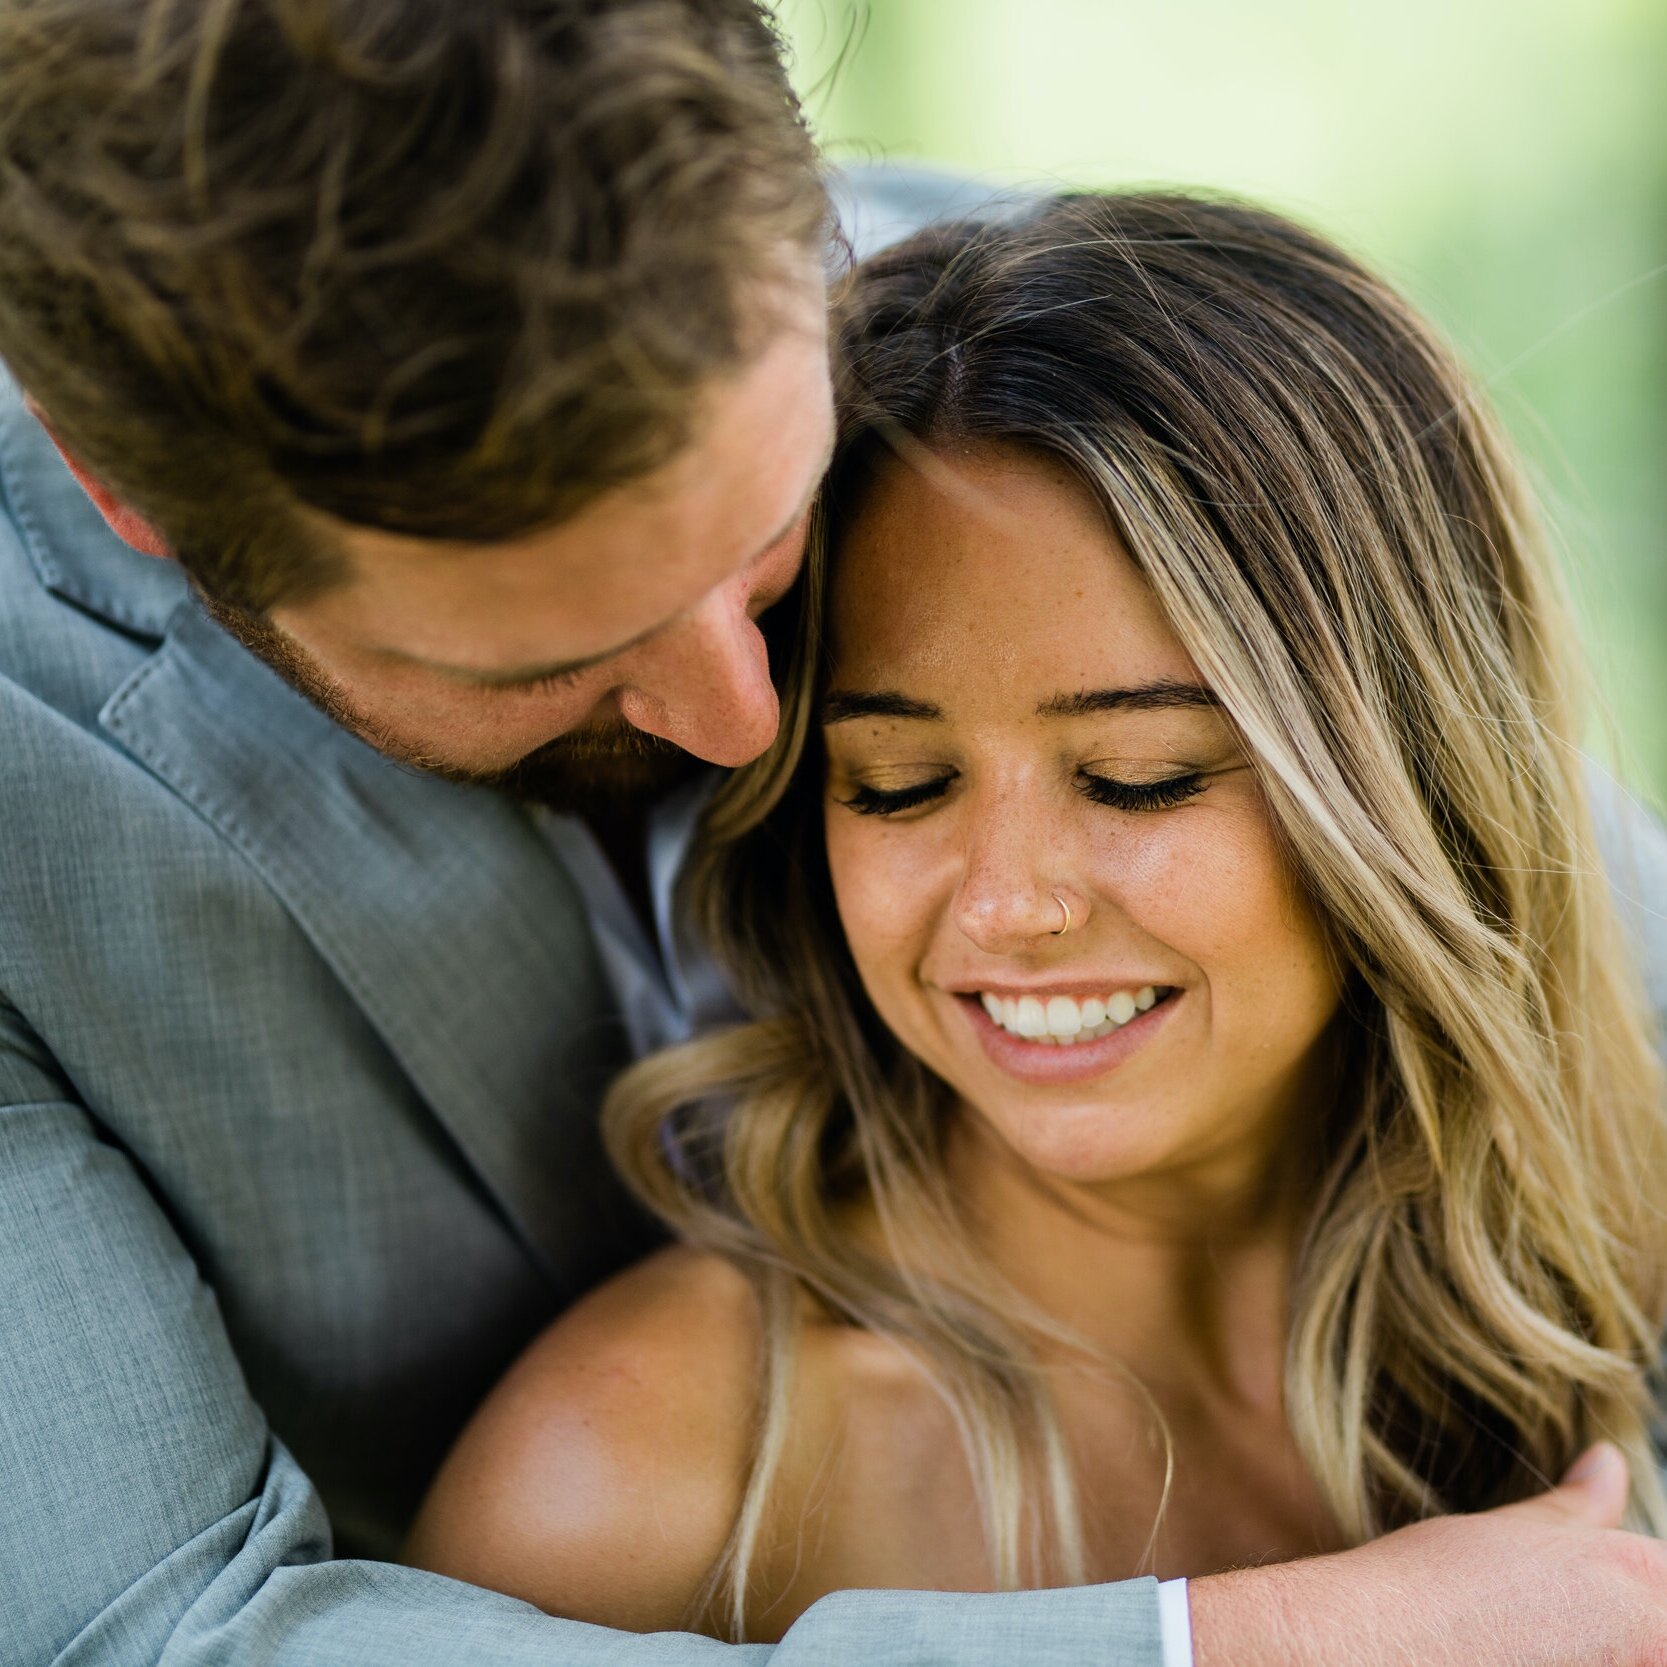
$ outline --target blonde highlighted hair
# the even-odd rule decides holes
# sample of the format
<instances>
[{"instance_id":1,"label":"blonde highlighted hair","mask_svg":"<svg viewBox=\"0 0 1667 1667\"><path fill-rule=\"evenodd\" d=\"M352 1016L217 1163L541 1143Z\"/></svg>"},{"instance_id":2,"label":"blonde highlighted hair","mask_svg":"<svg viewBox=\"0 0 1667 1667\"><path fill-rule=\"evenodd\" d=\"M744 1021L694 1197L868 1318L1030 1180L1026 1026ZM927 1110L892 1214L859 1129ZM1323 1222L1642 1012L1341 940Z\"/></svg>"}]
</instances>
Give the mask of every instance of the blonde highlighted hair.
<instances>
[{"instance_id":1,"label":"blonde highlighted hair","mask_svg":"<svg viewBox=\"0 0 1667 1667\"><path fill-rule=\"evenodd\" d=\"M766 1337L755 1458L743 1505L706 1602L721 1626L742 1637L792 1404L793 1361L807 1294L837 1319L900 1339L927 1366L960 1422L999 1586L1085 1579L1072 1469L1037 1351L1056 1331L994 1279L943 1180L947 1091L886 1032L863 994L841 934L823 855L817 724L822 567L877 461L949 441L1003 442L1061 459L1099 500L1242 739L1290 858L1346 969L1344 1056L1294 1280L1285 1379L1289 1422L1333 1515L1352 1542L1439 1512L1484 1508L1537 1491L1594 1438L1618 1442L1632 1469L1631 1525L1660 1533L1667 1515L1650 1443L1653 1377L1667 1303L1667 1179L1663 1088L1652 1023L1595 854L1582 761L1579 663L1527 492L1492 421L1451 356L1393 291L1326 242L1276 216L1234 202L1152 193L1061 197L1015 225L966 224L925 233L859 272L843 322L843 429L803 597L777 745L723 788L708 817L693 899L759 1021L645 1061L617 1085L605 1115L611 1150L628 1183L682 1238L730 1257L756 1282ZM880 1226L880 1251L851 1224L857 1199Z\"/></svg>"}]
</instances>

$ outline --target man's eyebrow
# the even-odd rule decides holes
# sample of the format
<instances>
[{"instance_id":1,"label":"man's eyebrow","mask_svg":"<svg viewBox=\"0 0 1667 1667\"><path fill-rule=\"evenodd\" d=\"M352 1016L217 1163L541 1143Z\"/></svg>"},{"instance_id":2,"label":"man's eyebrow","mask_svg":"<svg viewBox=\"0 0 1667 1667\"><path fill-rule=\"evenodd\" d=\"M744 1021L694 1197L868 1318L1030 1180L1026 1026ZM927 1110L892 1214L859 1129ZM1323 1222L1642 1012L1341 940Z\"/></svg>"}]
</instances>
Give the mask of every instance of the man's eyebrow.
<instances>
[{"instance_id":1,"label":"man's eyebrow","mask_svg":"<svg viewBox=\"0 0 1667 1667\"><path fill-rule=\"evenodd\" d=\"M1159 679L1142 685L1116 689L1087 690L1055 696L1037 706L1037 714L1044 717L1074 717L1121 711L1149 711L1191 707L1217 707L1221 704L1214 692L1203 686L1170 679Z\"/></svg>"},{"instance_id":2,"label":"man's eyebrow","mask_svg":"<svg viewBox=\"0 0 1667 1667\"><path fill-rule=\"evenodd\" d=\"M1036 707L1039 717L1067 718L1119 711L1144 711L1191 707L1214 708L1221 704L1213 692L1205 687L1167 678L1128 688L1081 691L1053 696ZM823 698L821 720L826 725L865 718L944 719L942 708L895 691L860 691L832 690Z\"/></svg>"}]
</instances>

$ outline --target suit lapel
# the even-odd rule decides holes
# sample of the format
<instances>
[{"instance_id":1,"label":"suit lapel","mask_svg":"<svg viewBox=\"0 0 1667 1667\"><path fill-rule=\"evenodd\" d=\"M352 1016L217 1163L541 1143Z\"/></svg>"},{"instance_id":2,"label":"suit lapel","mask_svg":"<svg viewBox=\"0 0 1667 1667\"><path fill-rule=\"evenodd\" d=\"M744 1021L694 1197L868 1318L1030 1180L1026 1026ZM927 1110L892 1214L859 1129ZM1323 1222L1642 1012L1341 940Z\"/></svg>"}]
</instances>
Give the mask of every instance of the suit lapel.
<instances>
[{"instance_id":1,"label":"suit lapel","mask_svg":"<svg viewBox=\"0 0 1667 1667\"><path fill-rule=\"evenodd\" d=\"M161 647L112 695L99 717L110 735L221 832L271 887L369 1019L545 1269L562 1288L589 1279L616 1258L631 1221L600 1154L595 1121L600 1088L623 1057L622 1035L574 886L524 813L503 797L419 775L388 762L313 708L188 601L178 606Z\"/></svg>"},{"instance_id":2,"label":"suit lapel","mask_svg":"<svg viewBox=\"0 0 1667 1667\"><path fill-rule=\"evenodd\" d=\"M185 575L175 564L138 553L115 536L63 463L46 432L27 411L17 390L0 366L0 491L32 565L46 590L132 635L151 640L160 639L171 616L189 590Z\"/></svg>"}]
</instances>

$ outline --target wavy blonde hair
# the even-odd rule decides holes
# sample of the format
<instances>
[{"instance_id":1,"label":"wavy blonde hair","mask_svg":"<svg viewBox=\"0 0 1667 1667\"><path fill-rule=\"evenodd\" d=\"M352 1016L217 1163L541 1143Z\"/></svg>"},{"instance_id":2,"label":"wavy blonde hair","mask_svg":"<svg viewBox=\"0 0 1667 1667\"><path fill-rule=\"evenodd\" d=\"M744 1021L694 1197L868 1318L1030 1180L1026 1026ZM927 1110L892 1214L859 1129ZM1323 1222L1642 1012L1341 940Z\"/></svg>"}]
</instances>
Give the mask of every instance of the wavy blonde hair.
<instances>
[{"instance_id":1,"label":"wavy blonde hair","mask_svg":"<svg viewBox=\"0 0 1667 1667\"><path fill-rule=\"evenodd\" d=\"M1617 1442L1632 1468L1631 1525L1659 1533L1667 1514L1650 1447L1653 1377L1667 1303L1667 1185L1663 1087L1649 1014L1595 853L1582 766L1579 661L1522 480L1475 390L1429 329L1380 281L1308 231L1243 204L1160 193L1057 198L1017 225L966 224L923 234L858 273L843 326L843 431L797 624L780 737L768 755L730 780L709 813L692 899L759 1020L646 1060L616 1086L605 1115L611 1151L628 1184L682 1239L730 1257L757 1286L765 1337L753 1470L703 1611L741 1638L792 1407L793 1364L807 1294L839 1320L897 1338L925 1364L957 1417L978 1490L994 1578L1003 1588L1086 1578L1071 1466L1037 1349L1058 1330L996 1281L946 1187L942 1162L950 1096L886 1031L863 994L840 929L825 865L817 736L822 564L878 460L951 440L1005 442L1062 459L1103 506L1243 741L1284 844L1346 970L1344 1059L1295 1275L1284 1385L1291 1427L1331 1510L1351 1542L1439 1512L1484 1508L1535 1492L1598 1436ZM879 1251L852 1223L854 1199L880 1224Z\"/></svg>"}]
</instances>

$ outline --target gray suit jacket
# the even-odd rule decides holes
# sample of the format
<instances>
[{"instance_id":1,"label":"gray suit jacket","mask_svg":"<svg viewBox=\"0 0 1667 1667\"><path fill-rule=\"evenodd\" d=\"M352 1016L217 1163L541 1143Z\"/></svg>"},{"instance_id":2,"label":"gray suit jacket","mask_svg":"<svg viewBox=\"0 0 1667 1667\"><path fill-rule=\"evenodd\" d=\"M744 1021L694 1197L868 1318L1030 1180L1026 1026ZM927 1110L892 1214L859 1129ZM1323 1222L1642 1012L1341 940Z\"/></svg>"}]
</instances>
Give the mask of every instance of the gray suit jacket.
<instances>
[{"instance_id":1,"label":"gray suit jacket","mask_svg":"<svg viewBox=\"0 0 1667 1667\"><path fill-rule=\"evenodd\" d=\"M842 1594L815 1606L777 1647L729 1648L679 1634L641 1638L552 1619L517 1601L386 1562L442 1450L502 1368L561 1305L641 1243L594 1142L595 1091L623 1047L572 883L527 819L506 801L399 770L332 725L204 618L175 570L114 539L0 376L0 1469L0 1664L200 1667L692 1666L698 1661L965 1667L1157 1666L1155 1582L1033 1595ZM1667 892L1667 850L1651 825L1633 819L1653 897ZM1654 933L1657 1000L1667 995L1667 943Z\"/></svg>"},{"instance_id":2,"label":"gray suit jacket","mask_svg":"<svg viewBox=\"0 0 1667 1667\"><path fill-rule=\"evenodd\" d=\"M726 1662L955 1664L1156 1663L1155 1582L1040 1596L843 1594L815 1606L777 1647L729 1648L682 1634L642 1638L552 1619L517 1601L386 1562L443 1450L496 1376L555 1311L644 1242L602 1162L593 1125L598 1088L624 1048L573 884L528 819L506 800L400 770L330 723L205 618L171 565L134 553L109 533L0 373L0 1481L0 1663L432 1667Z\"/></svg>"}]
</instances>

